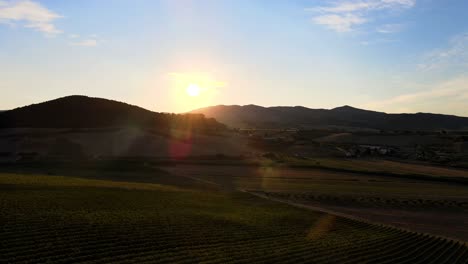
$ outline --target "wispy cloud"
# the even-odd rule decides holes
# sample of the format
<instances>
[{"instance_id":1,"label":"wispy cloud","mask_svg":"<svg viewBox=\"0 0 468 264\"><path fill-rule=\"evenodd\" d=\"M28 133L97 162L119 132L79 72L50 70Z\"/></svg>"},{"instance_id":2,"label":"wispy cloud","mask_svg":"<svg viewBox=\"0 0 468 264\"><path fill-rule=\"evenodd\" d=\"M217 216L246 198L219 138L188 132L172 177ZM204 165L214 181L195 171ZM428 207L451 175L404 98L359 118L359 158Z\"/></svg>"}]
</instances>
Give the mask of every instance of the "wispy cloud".
<instances>
[{"instance_id":1,"label":"wispy cloud","mask_svg":"<svg viewBox=\"0 0 468 264\"><path fill-rule=\"evenodd\" d=\"M379 26L378 26L376 30L379 33L386 34L390 34L400 32L404 27L404 25L402 24L387 24Z\"/></svg>"},{"instance_id":2,"label":"wispy cloud","mask_svg":"<svg viewBox=\"0 0 468 264\"><path fill-rule=\"evenodd\" d=\"M367 0L363 1L345 1L335 2L327 6L322 6L310 8L307 8L306 11L310 11L317 14L313 19L314 23L325 26L338 32L348 32L353 30L355 26L356 26L366 23L371 20L370 15L372 12L382 10L390 10L407 9L413 7L415 4L416 0Z\"/></svg>"},{"instance_id":3,"label":"wispy cloud","mask_svg":"<svg viewBox=\"0 0 468 264\"><path fill-rule=\"evenodd\" d=\"M86 36L88 37L83 37L77 34L72 34L67 37L74 41L70 42L69 41L69 45L74 46L91 47L95 47L97 46L105 40L100 39L98 35L94 34Z\"/></svg>"},{"instance_id":4,"label":"wispy cloud","mask_svg":"<svg viewBox=\"0 0 468 264\"><path fill-rule=\"evenodd\" d=\"M442 48L430 51L422 56L422 62L417 65L417 67L425 77L429 75L428 70L432 76L440 71L444 70L442 79L428 83L415 82L415 83L403 81L398 84L398 86L413 87L419 87L418 91L414 92L405 93L389 98L381 100L374 100L362 106L373 109L387 110L393 112L403 110L409 112L425 111L442 112L461 115L468 116L468 109L465 104L468 99L468 33L463 33L450 38L445 48Z\"/></svg>"},{"instance_id":5,"label":"wispy cloud","mask_svg":"<svg viewBox=\"0 0 468 264\"><path fill-rule=\"evenodd\" d=\"M11 25L15 25L20 22L24 27L31 28L49 35L55 35L63 32L55 27L54 22L55 20L61 18L62 16L50 10L43 6L39 3L33 1L26 0L22 1L0 1L0 23L3 23Z\"/></svg>"},{"instance_id":6,"label":"wispy cloud","mask_svg":"<svg viewBox=\"0 0 468 264\"><path fill-rule=\"evenodd\" d=\"M365 41L361 41L360 44L364 46L366 46L378 44L385 43L395 43L400 41L397 39L381 38L377 38L379 39Z\"/></svg>"},{"instance_id":7,"label":"wispy cloud","mask_svg":"<svg viewBox=\"0 0 468 264\"><path fill-rule=\"evenodd\" d=\"M330 6L325 6L313 8L318 11L329 13L345 13L361 11L377 10L388 9L405 8L409 8L414 6L416 1L414 0L368 0L366 1L357 1L347 2L349 1L336 2Z\"/></svg>"},{"instance_id":8,"label":"wispy cloud","mask_svg":"<svg viewBox=\"0 0 468 264\"><path fill-rule=\"evenodd\" d=\"M342 15L332 14L316 16L313 20L316 24L324 25L331 29L332 29L338 32L346 32L351 31L353 26L365 23L367 20L361 16L353 14L346 14Z\"/></svg>"},{"instance_id":9,"label":"wispy cloud","mask_svg":"<svg viewBox=\"0 0 468 264\"><path fill-rule=\"evenodd\" d=\"M432 85L427 85L424 90L411 93L402 94L388 99L373 101L363 106L372 109L380 109L384 110L389 109L406 109L411 112L423 111L427 110L434 111L441 111L455 113L463 115L468 115L468 109L466 109L466 100L468 97L468 75L463 75Z\"/></svg>"},{"instance_id":10,"label":"wispy cloud","mask_svg":"<svg viewBox=\"0 0 468 264\"><path fill-rule=\"evenodd\" d=\"M92 47L94 47L98 45L98 41L95 39L86 39L79 41L75 42L71 42L70 45L75 46Z\"/></svg>"},{"instance_id":11,"label":"wispy cloud","mask_svg":"<svg viewBox=\"0 0 468 264\"><path fill-rule=\"evenodd\" d=\"M464 68L466 69L468 66L468 33L464 33L456 36L451 39L448 43L447 47L440 49L433 50L423 55L423 60L418 66L419 69L425 71L437 70L444 69L449 67Z\"/></svg>"}]
</instances>

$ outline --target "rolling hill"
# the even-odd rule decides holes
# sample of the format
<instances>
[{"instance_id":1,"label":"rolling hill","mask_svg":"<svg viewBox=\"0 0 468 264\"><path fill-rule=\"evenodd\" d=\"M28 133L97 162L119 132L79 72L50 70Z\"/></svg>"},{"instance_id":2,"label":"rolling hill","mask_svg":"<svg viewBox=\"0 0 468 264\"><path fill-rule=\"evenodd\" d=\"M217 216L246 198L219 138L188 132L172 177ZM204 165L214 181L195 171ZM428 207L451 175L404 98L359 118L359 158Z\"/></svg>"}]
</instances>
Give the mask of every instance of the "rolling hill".
<instances>
[{"instance_id":1,"label":"rolling hill","mask_svg":"<svg viewBox=\"0 0 468 264\"><path fill-rule=\"evenodd\" d=\"M94 98L83 96L69 96L49 101L18 108L0 113L0 161L18 160L24 156L36 158L72 159L87 157L161 157L182 158L190 156L225 154L239 155L245 152L245 144L241 139L223 137L224 133L228 133L225 125L218 122L212 118L206 118L201 114L171 114L154 112L135 106L120 102L99 98Z\"/></svg>"},{"instance_id":2,"label":"rolling hill","mask_svg":"<svg viewBox=\"0 0 468 264\"><path fill-rule=\"evenodd\" d=\"M204 130L205 129L223 129L224 125L211 118L206 118L200 114L185 114L179 115L153 112L140 107L116 101L92 97L73 95L45 102L17 108L9 111L0 112L0 128L92 128L125 127L134 127L160 129L169 128L188 128Z\"/></svg>"},{"instance_id":3,"label":"rolling hill","mask_svg":"<svg viewBox=\"0 0 468 264\"><path fill-rule=\"evenodd\" d=\"M341 128L395 130L439 130L443 129L452 130L459 130L468 129L468 118L456 116L448 115L426 113L406 114L388 114L383 112L379 112L360 109L349 106L338 107L330 110L324 109L313 109L300 106L290 107L265 107L254 105L247 105L243 106L233 105L231 106L221 105L198 109L190 112L193 113L200 113L213 118L232 127L283 128L287 127L306 128Z\"/></svg>"}]
</instances>

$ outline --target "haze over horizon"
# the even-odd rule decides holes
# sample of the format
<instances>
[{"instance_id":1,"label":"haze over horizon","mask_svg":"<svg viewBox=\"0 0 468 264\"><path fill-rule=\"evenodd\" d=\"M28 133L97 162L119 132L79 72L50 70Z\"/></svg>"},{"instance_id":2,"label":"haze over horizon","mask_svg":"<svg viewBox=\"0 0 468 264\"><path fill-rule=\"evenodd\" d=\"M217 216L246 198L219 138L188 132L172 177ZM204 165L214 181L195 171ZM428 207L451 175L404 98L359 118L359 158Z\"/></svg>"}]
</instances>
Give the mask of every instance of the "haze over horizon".
<instances>
[{"instance_id":1,"label":"haze over horizon","mask_svg":"<svg viewBox=\"0 0 468 264\"><path fill-rule=\"evenodd\" d=\"M394 113L428 112L468 116L466 102L468 95L468 22L465 18L468 3L460 1L401 0L329 1L177 1L116 1L110 2L82 1L58 1L0 0L0 109L5 110L74 94L113 99L160 112L183 112L214 105L306 106L310 108L331 108L347 105L364 109Z\"/></svg>"}]
</instances>

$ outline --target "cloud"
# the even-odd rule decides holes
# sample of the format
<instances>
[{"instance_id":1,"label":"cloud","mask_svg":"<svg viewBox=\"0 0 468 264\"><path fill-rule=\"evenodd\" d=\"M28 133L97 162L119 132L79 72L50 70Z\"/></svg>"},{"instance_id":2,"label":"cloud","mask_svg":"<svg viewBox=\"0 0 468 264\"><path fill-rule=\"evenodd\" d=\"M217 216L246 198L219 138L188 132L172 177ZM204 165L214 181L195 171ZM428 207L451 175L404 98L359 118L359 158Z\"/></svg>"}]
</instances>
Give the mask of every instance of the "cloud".
<instances>
[{"instance_id":1,"label":"cloud","mask_svg":"<svg viewBox=\"0 0 468 264\"><path fill-rule=\"evenodd\" d=\"M412 8L415 4L416 0L365 0L361 1L345 1L335 2L328 6L322 6L310 8L307 8L306 11L311 11L318 14L313 18L313 22L320 25L323 25L338 32L348 32L353 30L355 26L356 26L366 23L371 20L369 17L371 12L382 10L395 10ZM389 31L384 28L383 31Z\"/></svg>"},{"instance_id":2,"label":"cloud","mask_svg":"<svg viewBox=\"0 0 468 264\"><path fill-rule=\"evenodd\" d=\"M403 81L398 83L398 87L418 87L419 91L401 94L387 99L372 101L365 104L362 106L372 109L378 109L386 111L400 111L404 109L409 112L415 112L419 111L428 112L438 112L468 116L468 109L465 104L468 99L468 33L453 36L448 42L445 48L433 50L427 53L422 56L422 62L416 67L425 71L431 71L430 74L426 72L420 72L425 79L429 78L437 73L436 70L447 70L443 75L442 81L432 81L428 84L419 82L411 82Z\"/></svg>"},{"instance_id":3,"label":"cloud","mask_svg":"<svg viewBox=\"0 0 468 264\"><path fill-rule=\"evenodd\" d=\"M86 39L79 41L75 42L71 42L70 45L75 46L92 47L94 47L98 45L98 41L95 39Z\"/></svg>"},{"instance_id":4,"label":"cloud","mask_svg":"<svg viewBox=\"0 0 468 264\"><path fill-rule=\"evenodd\" d=\"M31 28L49 35L55 35L63 32L56 28L53 22L57 19L63 17L46 8L39 3L33 1L25 0L23 1L0 1L0 23L4 23L12 25L16 25L16 23L23 23L23 27Z\"/></svg>"},{"instance_id":5,"label":"cloud","mask_svg":"<svg viewBox=\"0 0 468 264\"><path fill-rule=\"evenodd\" d=\"M433 85L427 85L424 90L416 92L403 94L387 99L370 102L363 106L372 109L380 109L385 110L394 109L407 109L407 111L415 112L420 111L435 111L455 113L468 116L468 110L466 107L466 100L468 97L468 75L461 75Z\"/></svg>"},{"instance_id":6,"label":"cloud","mask_svg":"<svg viewBox=\"0 0 468 264\"><path fill-rule=\"evenodd\" d=\"M468 66L468 33L464 33L456 36L451 39L450 40L445 48L433 50L423 55L422 62L418 66L419 70L425 71L440 70L450 68L466 69Z\"/></svg>"},{"instance_id":7,"label":"cloud","mask_svg":"<svg viewBox=\"0 0 468 264\"><path fill-rule=\"evenodd\" d=\"M379 33L386 34L390 34L399 32L403 29L404 25L402 24L387 24L377 27L376 31Z\"/></svg>"},{"instance_id":8,"label":"cloud","mask_svg":"<svg viewBox=\"0 0 468 264\"><path fill-rule=\"evenodd\" d=\"M366 0L368 1L341 2L337 2L330 6L311 8L314 10L325 13L346 13L362 11L380 10L387 9L395 9L410 8L414 6L416 2L415 0Z\"/></svg>"},{"instance_id":9,"label":"cloud","mask_svg":"<svg viewBox=\"0 0 468 264\"><path fill-rule=\"evenodd\" d=\"M91 47L95 47L99 45L100 43L104 42L104 40L99 38L99 36L95 34L89 35L86 37L81 37L80 35L76 34L72 34L68 36L69 38L74 40L73 42L69 42L69 45L74 46Z\"/></svg>"},{"instance_id":10,"label":"cloud","mask_svg":"<svg viewBox=\"0 0 468 264\"><path fill-rule=\"evenodd\" d=\"M364 46L374 45L384 43L395 43L400 41L396 39L381 38L377 38L379 39L371 40L361 41L360 44Z\"/></svg>"},{"instance_id":11,"label":"cloud","mask_svg":"<svg viewBox=\"0 0 468 264\"><path fill-rule=\"evenodd\" d=\"M351 31L353 26L365 23L367 20L364 18L360 16L352 14L339 15L335 14L330 14L328 15L324 15L315 17L313 20L316 24L323 25L338 32L346 32Z\"/></svg>"}]
</instances>

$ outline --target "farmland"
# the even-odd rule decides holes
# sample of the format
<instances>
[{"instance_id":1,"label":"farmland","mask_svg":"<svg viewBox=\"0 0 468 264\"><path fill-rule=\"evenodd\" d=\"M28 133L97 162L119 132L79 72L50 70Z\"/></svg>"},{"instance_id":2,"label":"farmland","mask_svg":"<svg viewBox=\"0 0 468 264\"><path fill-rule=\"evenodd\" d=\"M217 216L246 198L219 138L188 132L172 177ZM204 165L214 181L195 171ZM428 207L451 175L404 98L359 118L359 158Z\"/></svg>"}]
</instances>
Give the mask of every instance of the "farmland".
<instances>
[{"instance_id":1,"label":"farmland","mask_svg":"<svg viewBox=\"0 0 468 264\"><path fill-rule=\"evenodd\" d=\"M393 262L426 263L430 260L436 263L466 263L468 250L465 244L421 234L370 224L322 213L304 210L258 198L247 193L197 189L149 183L116 182L56 176L1 174L0 179L0 201L1 237L0 262L53 262L57 263L78 262L142 263L147 262L170 263L190 263L194 262L215 263L261 263L276 262L293 263L302 262L325 263L374 263Z\"/></svg>"},{"instance_id":2,"label":"farmland","mask_svg":"<svg viewBox=\"0 0 468 264\"><path fill-rule=\"evenodd\" d=\"M252 167L240 166L190 166L186 165L167 168L172 173L198 179L215 184L229 190L241 189L290 202L317 207L366 219L373 222L388 224L417 231L459 239L464 241L468 241L468 189L465 184L428 180L424 177L418 178L383 175L376 172L372 174L344 172L311 168L292 168L277 166ZM445 178L439 173L438 178L450 179L450 177ZM449 173L461 173L457 169Z\"/></svg>"}]
</instances>

